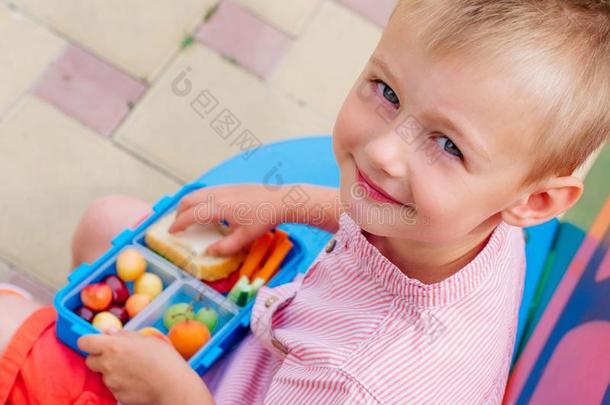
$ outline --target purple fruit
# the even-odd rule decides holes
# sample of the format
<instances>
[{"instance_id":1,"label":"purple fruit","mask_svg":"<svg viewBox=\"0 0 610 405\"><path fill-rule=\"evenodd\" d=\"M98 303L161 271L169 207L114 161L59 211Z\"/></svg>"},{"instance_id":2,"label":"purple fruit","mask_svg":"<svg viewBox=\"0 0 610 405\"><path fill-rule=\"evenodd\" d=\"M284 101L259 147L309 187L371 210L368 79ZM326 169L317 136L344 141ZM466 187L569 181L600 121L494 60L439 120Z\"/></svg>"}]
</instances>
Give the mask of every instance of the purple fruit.
<instances>
[{"instance_id":1,"label":"purple fruit","mask_svg":"<svg viewBox=\"0 0 610 405\"><path fill-rule=\"evenodd\" d=\"M129 319L129 316L127 311L125 307L114 304L108 310L108 312L112 313L114 315L120 320L123 325L125 325Z\"/></svg>"},{"instance_id":2,"label":"purple fruit","mask_svg":"<svg viewBox=\"0 0 610 405\"><path fill-rule=\"evenodd\" d=\"M95 312L88 308L84 306L78 308L75 312L79 317L90 323L91 323L94 316L95 316Z\"/></svg>"},{"instance_id":3,"label":"purple fruit","mask_svg":"<svg viewBox=\"0 0 610 405\"><path fill-rule=\"evenodd\" d=\"M113 303L119 305L124 305L128 298L130 294L128 289L126 285L117 275L111 275L106 277L104 281L111 289L113 298Z\"/></svg>"}]
</instances>

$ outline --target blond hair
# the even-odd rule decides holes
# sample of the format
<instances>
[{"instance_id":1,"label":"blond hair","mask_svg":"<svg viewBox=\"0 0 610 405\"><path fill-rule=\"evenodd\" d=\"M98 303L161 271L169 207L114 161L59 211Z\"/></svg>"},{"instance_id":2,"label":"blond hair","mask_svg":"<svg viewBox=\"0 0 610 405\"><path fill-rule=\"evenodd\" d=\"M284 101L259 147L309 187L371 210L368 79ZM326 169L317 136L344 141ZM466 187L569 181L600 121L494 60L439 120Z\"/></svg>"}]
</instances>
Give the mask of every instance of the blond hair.
<instances>
[{"instance_id":1,"label":"blond hair","mask_svg":"<svg viewBox=\"0 0 610 405\"><path fill-rule=\"evenodd\" d=\"M416 26L419 39L431 55L438 60L454 56L465 57L492 65L518 71L536 105L534 113L542 114L541 127L535 129L538 136L532 142L534 165L522 184L530 184L550 176L571 174L598 148L610 137L610 0L399 0L391 19Z\"/></svg>"}]
</instances>

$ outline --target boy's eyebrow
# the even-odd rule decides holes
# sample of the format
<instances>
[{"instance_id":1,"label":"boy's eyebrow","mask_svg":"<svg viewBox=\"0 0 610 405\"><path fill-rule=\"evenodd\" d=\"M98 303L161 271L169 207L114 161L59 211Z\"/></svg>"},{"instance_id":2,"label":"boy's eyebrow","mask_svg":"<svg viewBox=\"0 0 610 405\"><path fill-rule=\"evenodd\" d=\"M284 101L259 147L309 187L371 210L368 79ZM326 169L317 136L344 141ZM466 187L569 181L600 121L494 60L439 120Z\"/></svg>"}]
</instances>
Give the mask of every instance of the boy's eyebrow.
<instances>
[{"instance_id":1,"label":"boy's eyebrow","mask_svg":"<svg viewBox=\"0 0 610 405\"><path fill-rule=\"evenodd\" d=\"M370 62L378 67L383 71L385 75L389 77L391 81L398 84L399 82L399 76L396 74L394 72L382 58L375 54L370 57Z\"/></svg>"},{"instance_id":2,"label":"boy's eyebrow","mask_svg":"<svg viewBox=\"0 0 610 405\"><path fill-rule=\"evenodd\" d=\"M430 118L436 120L454 134L473 151L488 161L490 161L489 153L487 151L481 143L474 140L472 136L468 136L465 134L474 134L474 131L467 130L462 126L456 125L451 119L436 110L428 114ZM393 83L400 84L399 77L379 55L375 54L370 57L370 62L380 68Z\"/></svg>"}]
</instances>

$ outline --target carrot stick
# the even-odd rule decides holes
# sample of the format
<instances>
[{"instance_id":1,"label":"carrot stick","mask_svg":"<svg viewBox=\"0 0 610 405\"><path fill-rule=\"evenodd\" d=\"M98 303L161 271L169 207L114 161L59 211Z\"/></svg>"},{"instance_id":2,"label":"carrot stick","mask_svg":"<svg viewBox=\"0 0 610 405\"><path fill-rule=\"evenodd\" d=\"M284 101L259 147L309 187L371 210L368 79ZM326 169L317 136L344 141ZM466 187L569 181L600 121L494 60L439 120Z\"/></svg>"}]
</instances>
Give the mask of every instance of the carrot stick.
<instances>
[{"instance_id":1,"label":"carrot stick","mask_svg":"<svg viewBox=\"0 0 610 405\"><path fill-rule=\"evenodd\" d=\"M276 228L274 233L274 237L273 246L274 248L279 245L279 243L283 242L284 240L288 239L288 233L278 228Z\"/></svg>"},{"instance_id":2,"label":"carrot stick","mask_svg":"<svg viewBox=\"0 0 610 405\"><path fill-rule=\"evenodd\" d=\"M259 278L263 279L265 283L272 277L279 267L281 263L293 246L293 243L288 239L283 239L276 247L265 262L262 268L253 275L252 280Z\"/></svg>"},{"instance_id":3,"label":"carrot stick","mask_svg":"<svg viewBox=\"0 0 610 405\"><path fill-rule=\"evenodd\" d=\"M239 272L240 277L246 275L249 279L269 249L273 240L273 236L272 232L268 231L253 242L246 257L243 262Z\"/></svg>"},{"instance_id":4,"label":"carrot stick","mask_svg":"<svg viewBox=\"0 0 610 405\"><path fill-rule=\"evenodd\" d=\"M288 233L278 228L275 228L273 234L273 239L271 243L271 246L266 253L266 254L262 261L260 262L262 266L271 255L276 248L279 244L288 239Z\"/></svg>"},{"instance_id":5,"label":"carrot stick","mask_svg":"<svg viewBox=\"0 0 610 405\"><path fill-rule=\"evenodd\" d=\"M272 242L271 240L271 245L265 254L260 262L258 262L258 268L252 273L254 273L262 267L278 245L284 240L288 239L288 234L280 229L276 228L272 232L273 238Z\"/></svg>"}]
</instances>

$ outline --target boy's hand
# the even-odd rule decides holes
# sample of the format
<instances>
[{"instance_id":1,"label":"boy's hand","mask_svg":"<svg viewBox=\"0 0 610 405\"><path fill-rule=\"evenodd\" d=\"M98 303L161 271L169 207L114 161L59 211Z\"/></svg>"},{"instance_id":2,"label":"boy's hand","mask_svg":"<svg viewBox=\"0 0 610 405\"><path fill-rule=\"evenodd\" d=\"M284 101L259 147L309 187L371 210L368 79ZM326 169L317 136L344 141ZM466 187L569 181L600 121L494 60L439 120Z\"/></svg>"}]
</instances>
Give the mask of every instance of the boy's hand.
<instances>
[{"instance_id":1,"label":"boy's hand","mask_svg":"<svg viewBox=\"0 0 610 405\"><path fill-rule=\"evenodd\" d=\"M118 401L125 404L171 404L190 403L195 397L198 403L214 403L204 383L171 345L154 336L143 336L134 332L121 331L110 335L96 334L82 336L77 343L78 347L89 354L85 362L91 370L102 374L104 383L112 392Z\"/></svg>"},{"instance_id":2,"label":"boy's hand","mask_svg":"<svg viewBox=\"0 0 610 405\"><path fill-rule=\"evenodd\" d=\"M259 184L238 184L208 187L195 191L182 199L176 211L176 220L169 230L171 233L181 231L196 223L202 224L224 220L228 221L231 229L231 233L209 247L207 253L215 255L228 256L236 253L246 247L258 237L283 222L287 222L287 213L282 211L282 199L285 193L283 186L274 186Z\"/></svg>"},{"instance_id":3,"label":"boy's hand","mask_svg":"<svg viewBox=\"0 0 610 405\"><path fill-rule=\"evenodd\" d=\"M209 247L207 253L215 255L228 256L236 253L269 230L284 222L305 223L334 233L338 228L338 220L341 209L339 190L335 188L306 184L275 186L262 184L231 184L203 188L188 195L182 199L176 211L176 220L169 230L172 233L184 230L194 223L207 223L225 220L229 222L232 232Z\"/></svg>"}]
</instances>

